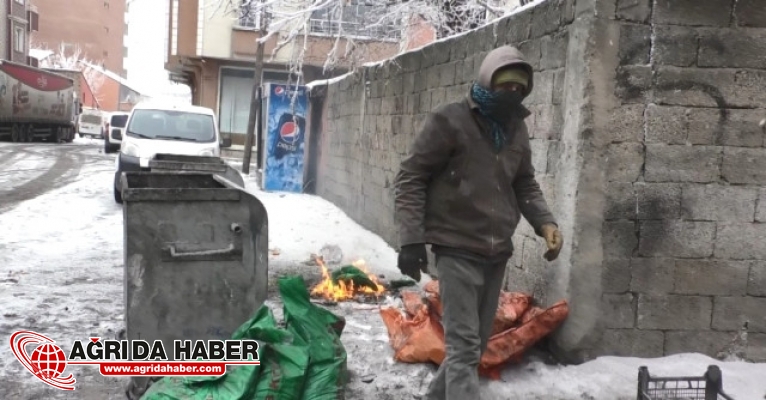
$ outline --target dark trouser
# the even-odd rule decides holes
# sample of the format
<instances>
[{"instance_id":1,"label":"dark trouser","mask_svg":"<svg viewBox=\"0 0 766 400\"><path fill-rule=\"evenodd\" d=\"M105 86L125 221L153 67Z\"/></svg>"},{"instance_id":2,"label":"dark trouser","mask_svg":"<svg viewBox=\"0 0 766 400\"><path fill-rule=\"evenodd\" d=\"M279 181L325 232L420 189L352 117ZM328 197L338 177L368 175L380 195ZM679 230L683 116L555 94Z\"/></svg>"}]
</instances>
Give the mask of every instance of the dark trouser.
<instances>
[{"instance_id":1,"label":"dark trouser","mask_svg":"<svg viewBox=\"0 0 766 400\"><path fill-rule=\"evenodd\" d=\"M441 300L443 309L442 323L445 331L446 357L431 383L425 398L429 400L479 400L479 387L478 366L481 354L485 351L497 309L499 297L506 267L506 261L483 261L449 255L437 254L435 259Z\"/></svg>"}]
</instances>

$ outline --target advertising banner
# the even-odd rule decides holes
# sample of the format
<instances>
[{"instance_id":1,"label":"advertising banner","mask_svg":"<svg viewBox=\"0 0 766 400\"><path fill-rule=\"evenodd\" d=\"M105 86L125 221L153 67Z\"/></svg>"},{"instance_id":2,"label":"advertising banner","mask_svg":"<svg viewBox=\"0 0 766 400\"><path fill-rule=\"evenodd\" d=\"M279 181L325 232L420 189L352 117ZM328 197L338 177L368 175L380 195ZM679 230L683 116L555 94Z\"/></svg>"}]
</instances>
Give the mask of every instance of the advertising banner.
<instances>
[{"instance_id":1,"label":"advertising banner","mask_svg":"<svg viewBox=\"0 0 766 400\"><path fill-rule=\"evenodd\" d=\"M303 180L306 116L308 106L307 89L303 86L290 86L283 84L268 83L263 91L267 94L264 118L265 125L264 134L264 157L262 186L264 190L301 193L303 189Z\"/></svg>"}]
</instances>

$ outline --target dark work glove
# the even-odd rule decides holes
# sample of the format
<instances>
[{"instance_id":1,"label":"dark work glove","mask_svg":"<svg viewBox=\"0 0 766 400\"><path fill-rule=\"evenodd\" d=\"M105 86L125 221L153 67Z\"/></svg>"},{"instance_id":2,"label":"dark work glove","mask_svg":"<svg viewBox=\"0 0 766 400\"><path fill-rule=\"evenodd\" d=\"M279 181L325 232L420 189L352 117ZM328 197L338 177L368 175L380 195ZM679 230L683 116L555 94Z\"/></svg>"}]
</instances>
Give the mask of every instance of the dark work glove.
<instances>
[{"instance_id":1,"label":"dark work glove","mask_svg":"<svg viewBox=\"0 0 766 400\"><path fill-rule=\"evenodd\" d=\"M398 267L402 274L406 275L419 282L421 279L421 271L427 273L428 260L427 256L426 245L423 243L403 245L398 255Z\"/></svg>"}]
</instances>

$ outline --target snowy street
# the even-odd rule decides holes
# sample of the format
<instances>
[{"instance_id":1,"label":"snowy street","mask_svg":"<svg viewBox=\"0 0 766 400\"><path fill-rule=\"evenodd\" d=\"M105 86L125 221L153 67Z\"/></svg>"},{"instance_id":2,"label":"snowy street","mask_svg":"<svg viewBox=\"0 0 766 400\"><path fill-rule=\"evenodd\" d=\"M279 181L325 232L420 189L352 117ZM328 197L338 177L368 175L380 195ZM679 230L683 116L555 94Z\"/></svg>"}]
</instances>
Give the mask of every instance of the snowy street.
<instances>
[{"instance_id":1,"label":"snowy street","mask_svg":"<svg viewBox=\"0 0 766 400\"><path fill-rule=\"evenodd\" d=\"M0 399L80 399L91 400L124 399L125 379L103 377L91 366L70 366L66 369L77 378L77 390L69 392L50 388L25 370L8 347L8 336L18 330L34 330L65 344L87 337L114 338L123 327L123 208L113 200L114 154L103 154L103 141L77 138L73 144L21 143L0 142L0 340ZM636 380L639 366L646 365L654 376L701 376L711 363L721 366L725 391L737 400L757 400L766 398L766 364L716 360L699 354L684 354L655 359L605 357L577 366L548 365L532 358L504 370L502 381L484 381L482 399L636 400ZM311 195L268 193L258 190L253 177L244 177L248 188L267 208L269 219L269 271L271 278L297 273L314 282L321 271L308 261L327 244L339 247L345 264L362 258L369 270L390 280L402 277L396 268L396 252L379 237L358 225L331 203ZM327 307L348 320L342 338L347 350L351 380L346 391L349 399L406 399L421 398L435 369L431 366L394 363L386 329L375 305L349 302ZM283 311L274 290L270 290L269 305L279 319Z\"/></svg>"}]
</instances>

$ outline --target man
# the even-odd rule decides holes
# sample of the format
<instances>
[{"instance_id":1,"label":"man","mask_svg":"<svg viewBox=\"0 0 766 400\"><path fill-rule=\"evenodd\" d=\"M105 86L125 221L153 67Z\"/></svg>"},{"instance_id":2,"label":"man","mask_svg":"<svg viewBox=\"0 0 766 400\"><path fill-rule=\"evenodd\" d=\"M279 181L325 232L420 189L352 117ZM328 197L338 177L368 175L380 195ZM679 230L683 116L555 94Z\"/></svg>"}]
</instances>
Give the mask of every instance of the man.
<instances>
[{"instance_id":1,"label":"man","mask_svg":"<svg viewBox=\"0 0 766 400\"><path fill-rule=\"evenodd\" d=\"M426 243L431 244L435 256L443 313L442 322L445 329L446 356L429 388L427 396L428 400L479 399L478 365L491 331L507 263L513 252L512 236L522 215L539 235L545 238L548 249L544 256L549 262L557 258L562 245L562 237L534 176L528 133L524 119L531 113L520 103L533 89L533 70L516 48L504 46L490 52L483 61L477 79L465 100L443 106L429 114L407 157L402 162L395 181L396 193L395 212L401 240L398 267L403 273L420 282L421 271L427 272Z\"/></svg>"}]
</instances>

